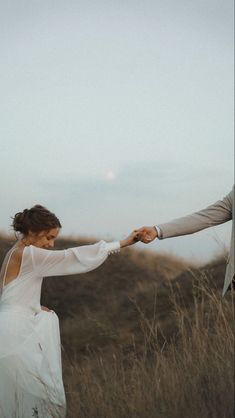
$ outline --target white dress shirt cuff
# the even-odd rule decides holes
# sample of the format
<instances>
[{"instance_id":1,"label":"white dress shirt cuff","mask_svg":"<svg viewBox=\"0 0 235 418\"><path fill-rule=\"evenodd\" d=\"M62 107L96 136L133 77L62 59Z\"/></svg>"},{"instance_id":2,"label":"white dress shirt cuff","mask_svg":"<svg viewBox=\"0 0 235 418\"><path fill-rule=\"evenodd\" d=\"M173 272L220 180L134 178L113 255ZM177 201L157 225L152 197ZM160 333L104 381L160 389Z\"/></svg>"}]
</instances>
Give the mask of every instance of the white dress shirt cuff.
<instances>
[{"instance_id":1,"label":"white dress shirt cuff","mask_svg":"<svg viewBox=\"0 0 235 418\"><path fill-rule=\"evenodd\" d=\"M161 228L157 225L154 226L157 232L157 238L159 239L163 239L163 236Z\"/></svg>"}]
</instances>

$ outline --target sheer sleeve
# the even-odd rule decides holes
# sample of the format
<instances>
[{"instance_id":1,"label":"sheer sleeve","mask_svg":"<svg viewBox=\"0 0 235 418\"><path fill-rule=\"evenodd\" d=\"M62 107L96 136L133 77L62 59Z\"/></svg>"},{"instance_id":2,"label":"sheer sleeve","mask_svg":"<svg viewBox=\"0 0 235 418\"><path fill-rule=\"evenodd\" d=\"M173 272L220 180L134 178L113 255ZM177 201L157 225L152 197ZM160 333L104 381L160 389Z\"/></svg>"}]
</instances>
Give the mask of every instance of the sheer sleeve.
<instances>
[{"instance_id":1,"label":"sheer sleeve","mask_svg":"<svg viewBox=\"0 0 235 418\"><path fill-rule=\"evenodd\" d=\"M52 250L42 249L34 246L30 246L34 270L38 276L46 277L46 276L69 275L88 272L100 266L107 258L109 254L120 251L120 242L112 242L108 243L104 241L101 241L96 244L70 248L65 250Z\"/></svg>"}]
</instances>

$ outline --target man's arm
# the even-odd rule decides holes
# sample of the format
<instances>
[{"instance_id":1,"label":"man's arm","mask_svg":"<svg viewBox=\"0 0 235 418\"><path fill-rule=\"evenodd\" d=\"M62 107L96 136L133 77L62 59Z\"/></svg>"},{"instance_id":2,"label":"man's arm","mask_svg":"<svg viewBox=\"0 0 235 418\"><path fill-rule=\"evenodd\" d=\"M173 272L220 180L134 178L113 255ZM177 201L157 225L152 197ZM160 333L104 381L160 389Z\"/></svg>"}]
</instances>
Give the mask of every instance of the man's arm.
<instances>
[{"instance_id":1,"label":"man's arm","mask_svg":"<svg viewBox=\"0 0 235 418\"><path fill-rule=\"evenodd\" d=\"M157 237L161 239L173 237L190 234L197 232L206 228L218 225L228 221L232 219L232 212L234 193L234 186L230 193L220 200L209 206L204 209L184 217L178 218L167 223L159 224L155 226L149 227L143 227L138 230L139 234L139 238L142 242L147 243L151 242Z\"/></svg>"},{"instance_id":2,"label":"man's arm","mask_svg":"<svg viewBox=\"0 0 235 418\"><path fill-rule=\"evenodd\" d=\"M209 227L215 226L226 222L232 219L232 210L233 190L221 200L218 201L202 210L199 211L181 218L176 219L170 222L158 225L162 233L162 238L176 237L182 235L192 234L199 231Z\"/></svg>"}]
</instances>

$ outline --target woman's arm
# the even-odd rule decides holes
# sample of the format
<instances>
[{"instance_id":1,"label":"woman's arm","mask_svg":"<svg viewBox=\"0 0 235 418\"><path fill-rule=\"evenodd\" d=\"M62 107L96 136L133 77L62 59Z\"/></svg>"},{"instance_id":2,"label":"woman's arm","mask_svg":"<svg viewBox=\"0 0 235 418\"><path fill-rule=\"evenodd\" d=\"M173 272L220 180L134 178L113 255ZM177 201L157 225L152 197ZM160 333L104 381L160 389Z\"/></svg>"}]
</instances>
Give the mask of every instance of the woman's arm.
<instances>
[{"instance_id":1,"label":"woman's arm","mask_svg":"<svg viewBox=\"0 0 235 418\"><path fill-rule=\"evenodd\" d=\"M121 248L132 245L139 241L138 234L138 232L134 231L128 236L128 237L120 241L120 246Z\"/></svg>"},{"instance_id":2,"label":"woman's arm","mask_svg":"<svg viewBox=\"0 0 235 418\"><path fill-rule=\"evenodd\" d=\"M37 275L41 277L63 275L68 275L88 272L100 266L107 258L111 253L118 252L122 248L134 244L137 240L138 242L137 235L134 231L133 233L123 240L114 242L109 242L101 241L96 244L70 248L65 250L48 250L39 248L31 245L30 248L34 270Z\"/></svg>"}]
</instances>

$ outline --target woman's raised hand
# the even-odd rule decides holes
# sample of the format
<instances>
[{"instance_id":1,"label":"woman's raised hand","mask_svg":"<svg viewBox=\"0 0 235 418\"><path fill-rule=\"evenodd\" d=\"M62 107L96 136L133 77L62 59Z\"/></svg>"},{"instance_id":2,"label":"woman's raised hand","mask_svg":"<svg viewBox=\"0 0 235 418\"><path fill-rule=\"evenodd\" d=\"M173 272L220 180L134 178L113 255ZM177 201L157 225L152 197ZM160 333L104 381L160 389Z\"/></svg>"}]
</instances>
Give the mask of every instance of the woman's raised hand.
<instances>
[{"instance_id":1,"label":"woman's raised hand","mask_svg":"<svg viewBox=\"0 0 235 418\"><path fill-rule=\"evenodd\" d=\"M121 248L132 245L139 241L138 234L138 232L134 231L128 236L128 237L120 241L120 246Z\"/></svg>"}]
</instances>

